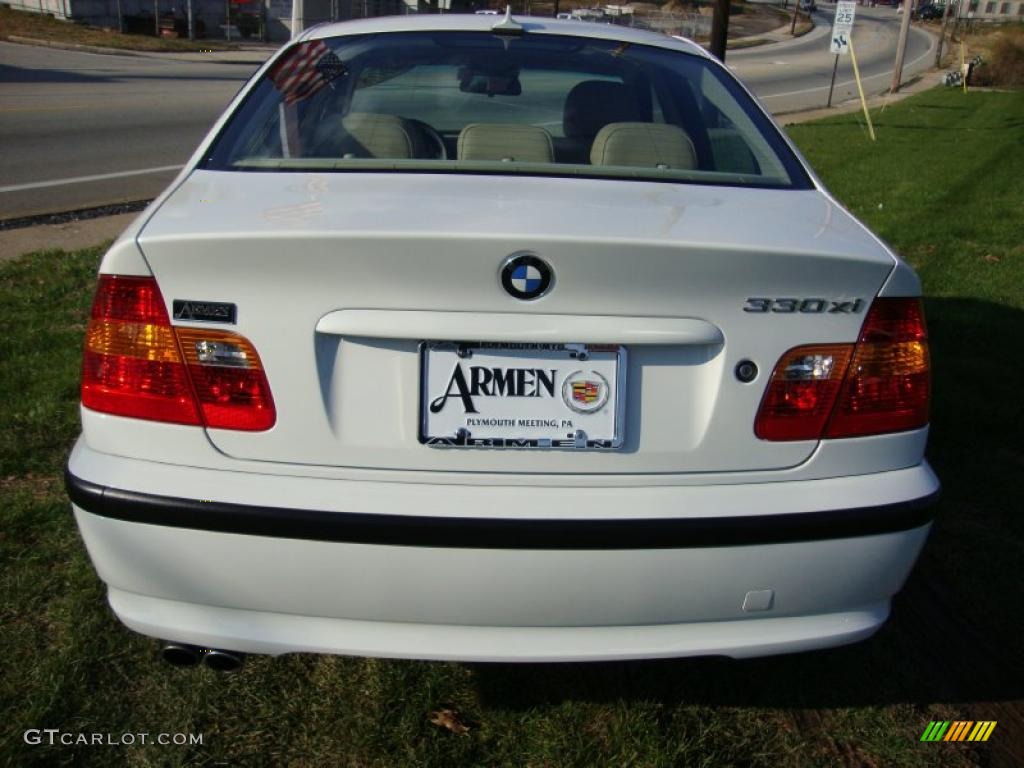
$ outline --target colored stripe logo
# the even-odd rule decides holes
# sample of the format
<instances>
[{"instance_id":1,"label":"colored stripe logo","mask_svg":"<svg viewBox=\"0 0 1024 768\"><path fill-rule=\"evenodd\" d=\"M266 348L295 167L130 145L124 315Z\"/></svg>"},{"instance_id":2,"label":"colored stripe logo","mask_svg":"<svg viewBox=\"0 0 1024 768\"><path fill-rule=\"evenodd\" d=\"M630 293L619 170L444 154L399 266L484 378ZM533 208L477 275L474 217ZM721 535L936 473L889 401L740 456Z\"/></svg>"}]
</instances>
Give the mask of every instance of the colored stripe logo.
<instances>
[{"instance_id":1,"label":"colored stripe logo","mask_svg":"<svg viewBox=\"0 0 1024 768\"><path fill-rule=\"evenodd\" d=\"M974 742L988 741L998 721L931 721L921 737L920 741L936 742L940 741L959 742L969 741Z\"/></svg>"}]
</instances>

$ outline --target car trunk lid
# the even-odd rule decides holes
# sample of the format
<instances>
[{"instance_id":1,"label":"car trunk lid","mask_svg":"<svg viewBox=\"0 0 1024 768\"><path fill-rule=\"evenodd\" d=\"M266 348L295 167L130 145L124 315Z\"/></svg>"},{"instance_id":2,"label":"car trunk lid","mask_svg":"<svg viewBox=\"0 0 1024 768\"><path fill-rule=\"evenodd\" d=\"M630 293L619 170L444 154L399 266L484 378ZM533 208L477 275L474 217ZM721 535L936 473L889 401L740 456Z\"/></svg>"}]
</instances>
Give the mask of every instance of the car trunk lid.
<instances>
[{"instance_id":1,"label":"car trunk lid","mask_svg":"<svg viewBox=\"0 0 1024 768\"><path fill-rule=\"evenodd\" d=\"M139 235L140 246L169 305L176 299L236 304L237 331L251 340L263 361L279 414L274 428L257 434L210 428L209 437L225 454L244 459L328 466L445 471L576 473L680 473L780 469L800 464L814 451L815 441L776 443L756 439L752 425L768 375L783 352L797 345L855 341L865 311L893 267L893 259L867 231L820 192L578 179L417 174L243 173L196 171L161 206ZM625 347L623 441L615 451L442 448L422 443L421 343L441 340L502 343L581 342ZM513 298L502 285L499 271L511 255L533 253L552 268L556 280L547 295L533 302ZM791 311L751 311L750 299L795 301ZM750 384L739 381L733 371L742 359L754 361L761 372Z\"/></svg>"}]
</instances>

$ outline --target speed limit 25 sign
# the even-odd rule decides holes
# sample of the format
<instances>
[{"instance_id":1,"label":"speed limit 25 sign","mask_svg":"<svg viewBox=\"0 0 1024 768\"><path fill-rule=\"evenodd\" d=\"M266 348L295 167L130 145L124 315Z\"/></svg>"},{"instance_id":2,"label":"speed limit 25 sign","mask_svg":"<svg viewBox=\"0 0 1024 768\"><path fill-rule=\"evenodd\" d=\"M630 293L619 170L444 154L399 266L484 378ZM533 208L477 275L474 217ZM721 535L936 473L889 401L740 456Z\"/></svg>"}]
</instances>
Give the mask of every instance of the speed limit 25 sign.
<instances>
[{"instance_id":1,"label":"speed limit 25 sign","mask_svg":"<svg viewBox=\"0 0 1024 768\"><path fill-rule=\"evenodd\" d=\"M830 40L830 52L836 54L846 54L849 50L849 41L854 23L856 4L853 0L839 0L836 6L835 17Z\"/></svg>"}]
</instances>

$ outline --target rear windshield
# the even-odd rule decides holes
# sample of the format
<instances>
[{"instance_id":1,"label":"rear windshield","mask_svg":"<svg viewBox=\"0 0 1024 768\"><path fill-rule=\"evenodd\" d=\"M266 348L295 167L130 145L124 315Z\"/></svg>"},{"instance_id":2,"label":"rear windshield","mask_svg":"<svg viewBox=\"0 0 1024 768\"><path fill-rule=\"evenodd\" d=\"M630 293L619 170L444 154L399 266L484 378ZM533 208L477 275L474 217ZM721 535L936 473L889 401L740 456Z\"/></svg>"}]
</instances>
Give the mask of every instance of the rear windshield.
<instances>
[{"instance_id":1,"label":"rear windshield","mask_svg":"<svg viewBox=\"0 0 1024 768\"><path fill-rule=\"evenodd\" d=\"M232 116L203 162L206 169L239 171L308 170L474 173L579 176L796 188L811 184L776 129L728 74L698 55L613 41L530 33L513 38L480 32L411 32L346 36L304 42L291 47L270 68Z\"/></svg>"}]
</instances>

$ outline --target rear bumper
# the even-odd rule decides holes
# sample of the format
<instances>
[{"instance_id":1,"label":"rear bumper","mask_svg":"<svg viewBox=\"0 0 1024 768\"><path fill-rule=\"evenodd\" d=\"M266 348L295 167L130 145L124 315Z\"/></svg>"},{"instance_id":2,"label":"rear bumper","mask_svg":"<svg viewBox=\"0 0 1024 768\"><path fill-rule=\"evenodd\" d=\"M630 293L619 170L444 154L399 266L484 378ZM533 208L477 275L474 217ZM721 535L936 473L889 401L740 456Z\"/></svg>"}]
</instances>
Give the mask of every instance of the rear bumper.
<instances>
[{"instance_id":1,"label":"rear bumper","mask_svg":"<svg viewBox=\"0 0 1024 768\"><path fill-rule=\"evenodd\" d=\"M395 658L418 658L434 660L500 662L570 662L670 658L713 655L743 658L796 652L853 643L871 636L890 614L888 600L842 612L809 616L679 624L582 627L507 627L363 621L230 609L154 598L112 588L109 592L110 605L124 624L136 632L159 638L170 638L207 648L224 648L250 653L276 654L304 652Z\"/></svg>"},{"instance_id":2,"label":"rear bumper","mask_svg":"<svg viewBox=\"0 0 1024 768\"><path fill-rule=\"evenodd\" d=\"M615 489L432 486L331 480L331 501L320 508L296 508L295 500L326 498L314 482L299 496L302 480L158 465L96 454L80 444L69 461L68 488L82 535L119 619L138 632L181 642L258 653L316 652L439 659L540 661L642 658L719 654L740 657L804 650L852 642L870 635L886 619L890 597L900 589L930 529L927 506L939 490L928 465L883 474L830 480L765 483L753 490L761 515L735 506L749 503L750 486L627 488L632 503L609 516L597 499ZM484 512L502 508L511 496L527 503L529 517L487 516ZM482 493L493 502L471 517L465 495Z\"/></svg>"}]
</instances>

